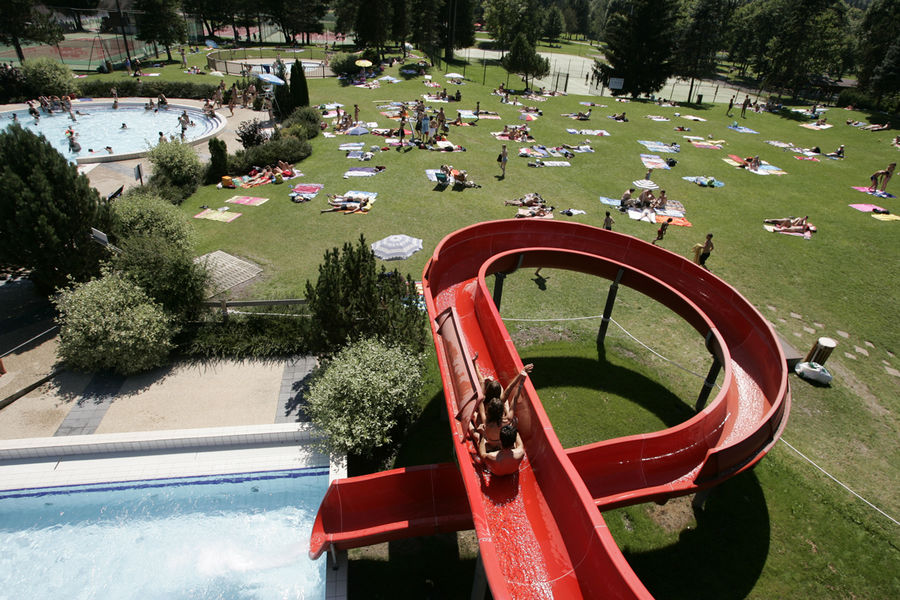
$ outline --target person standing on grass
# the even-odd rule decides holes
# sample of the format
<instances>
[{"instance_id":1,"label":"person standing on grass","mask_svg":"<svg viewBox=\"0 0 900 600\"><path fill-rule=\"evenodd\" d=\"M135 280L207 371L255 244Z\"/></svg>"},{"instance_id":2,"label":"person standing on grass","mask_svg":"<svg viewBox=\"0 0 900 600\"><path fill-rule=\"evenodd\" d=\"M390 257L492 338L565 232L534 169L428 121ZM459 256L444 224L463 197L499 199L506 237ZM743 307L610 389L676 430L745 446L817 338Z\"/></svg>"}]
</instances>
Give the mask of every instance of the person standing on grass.
<instances>
[{"instance_id":1,"label":"person standing on grass","mask_svg":"<svg viewBox=\"0 0 900 600\"><path fill-rule=\"evenodd\" d=\"M742 118L746 118L746 111L748 107L749 107L751 102L748 94L746 96L742 104L741 115Z\"/></svg>"},{"instance_id":2,"label":"person standing on grass","mask_svg":"<svg viewBox=\"0 0 900 600\"><path fill-rule=\"evenodd\" d=\"M612 226L615 222L611 216L609 211L606 211L605 218L603 224L603 229L611 231L612 230Z\"/></svg>"},{"instance_id":3,"label":"person standing on grass","mask_svg":"<svg viewBox=\"0 0 900 600\"><path fill-rule=\"evenodd\" d=\"M501 171L501 179L505 178L507 162L508 162L508 156L507 145L504 144L498 157L498 162L500 163Z\"/></svg>"},{"instance_id":4,"label":"person standing on grass","mask_svg":"<svg viewBox=\"0 0 900 600\"><path fill-rule=\"evenodd\" d=\"M880 191L884 193L887 184L891 178L896 167L896 163L890 163L887 168L883 171L880 189Z\"/></svg>"},{"instance_id":5,"label":"person standing on grass","mask_svg":"<svg viewBox=\"0 0 900 600\"><path fill-rule=\"evenodd\" d=\"M728 108L726 112L726 116L730 117L732 116L731 114L732 112L735 99L735 98L734 94L729 101Z\"/></svg>"},{"instance_id":6,"label":"person standing on grass","mask_svg":"<svg viewBox=\"0 0 900 600\"><path fill-rule=\"evenodd\" d=\"M698 256L698 264L707 270L710 270L706 265L707 260L714 248L712 240L713 234L709 232L706 236L705 242L701 245L697 243L697 246L700 246Z\"/></svg>"},{"instance_id":7,"label":"person standing on grass","mask_svg":"<svg viewBox=\"0 0 900 600\"><path fill-rule=\"evenodd\" d=\"M667 231L668 226L673 222L673 218L669 217L666 221L661 224L658 230L656 240L655 238L652 242L655 246L658 241L662 241Z\"/></svg>"}]
</instances>

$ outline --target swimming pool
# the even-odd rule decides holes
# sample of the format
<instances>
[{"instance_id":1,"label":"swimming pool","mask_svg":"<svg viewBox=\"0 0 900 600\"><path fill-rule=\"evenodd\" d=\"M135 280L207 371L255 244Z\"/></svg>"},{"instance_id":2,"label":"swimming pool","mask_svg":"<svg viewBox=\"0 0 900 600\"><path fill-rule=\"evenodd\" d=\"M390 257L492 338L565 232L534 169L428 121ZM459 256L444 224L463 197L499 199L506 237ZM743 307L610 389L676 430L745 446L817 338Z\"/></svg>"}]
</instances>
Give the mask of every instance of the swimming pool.
<instances>
[{"instance_id":1,"label":"swimming pool","mask_svg":"<svg viewBox=\"0 0 900 600\"><path fill-rule=\"evenodd\" d=\"M299 469L230 475L206 476L1 491L0 501L0 587L5 598L115 598L119 599L224 598L325 598L326 561L311 562L307 556L308 539L318 506L329 483L329 467L310 467Z\"/></svg>"},{"instance_id":2,"label":"swimming pool","mask_svg":"<svg viewBox=\"0 0 900 600\"><path fill-rule=\"evenodd\" d=\"M43 134L54 147L71 162L85 163L141 157L159 141L160 131L168 138L179 138L181 129L178 119L184 110L195 125L187 127L186 138L187 143L198 143L215 135L225 127L225 117L208 118L199 108L171 104L169 109L156 111L144 109L141 103L120 101L118 109L112 109L112 103L82 100L73 102L73 111L76 121L72 121L67 113L42 114L37 121L24 110L2 112L2 123L7 127L14 113L22 126L36 133ZM66 133L70 126L77 135L76 139L82 148L78 153L70 150ZM108 146L112 147L112 154L104 149Z\"/></svg>"}]
</instances>

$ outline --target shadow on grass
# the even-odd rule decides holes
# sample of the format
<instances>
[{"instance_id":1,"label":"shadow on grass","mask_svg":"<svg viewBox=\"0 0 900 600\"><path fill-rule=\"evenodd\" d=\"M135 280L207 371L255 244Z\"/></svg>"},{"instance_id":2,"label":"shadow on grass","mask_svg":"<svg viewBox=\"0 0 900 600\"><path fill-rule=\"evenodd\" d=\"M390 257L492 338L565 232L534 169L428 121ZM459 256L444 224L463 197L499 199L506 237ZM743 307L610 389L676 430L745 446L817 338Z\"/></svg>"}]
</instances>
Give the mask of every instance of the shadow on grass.
<instances>
[{"instance_id":1,"label":"shadow on grass","mask_svg":"<svg viewBox=\"0 0 900 600\"><path fill-rule=\"evenodd\" d=\"M697 527L682 531L677 543L648 552L624 552L631 566L654 597L676 600L738 600L747 597L756 585L767 559L770 543L770 521L764 493L755 474L749 471L722 484L713 490L703 511L697 514Z\"/></svg>"}]
</instances>

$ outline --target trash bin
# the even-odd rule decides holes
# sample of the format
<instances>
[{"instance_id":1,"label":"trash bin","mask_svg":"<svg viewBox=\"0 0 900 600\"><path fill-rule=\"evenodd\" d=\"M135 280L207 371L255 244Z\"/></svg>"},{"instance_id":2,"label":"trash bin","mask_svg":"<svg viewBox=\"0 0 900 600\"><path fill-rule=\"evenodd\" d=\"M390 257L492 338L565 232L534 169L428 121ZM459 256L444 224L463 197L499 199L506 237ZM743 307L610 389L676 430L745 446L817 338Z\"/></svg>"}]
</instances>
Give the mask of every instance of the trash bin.
<instances>
[{"instance_id":1,"label":"trash bin","mask_svg":"<svg viewBox=\"0 0 900 600\"><path fill-rule=\"evenodd\" d=\"M816 342L806 357L804 362L813 362L823 366L837 344L836 340L828 337L821 337Z\"/></svg>"},{"instance_id":2,"label":"trash bin","mask_svg":"<svg viewBox=\"0 0 900 600\"><path fill-rule=\"evenodd\" d=\"M702 104L703 102L703 96L702 94L698 94L697 97L697 104Z\"/></svg>"}]
</instances>

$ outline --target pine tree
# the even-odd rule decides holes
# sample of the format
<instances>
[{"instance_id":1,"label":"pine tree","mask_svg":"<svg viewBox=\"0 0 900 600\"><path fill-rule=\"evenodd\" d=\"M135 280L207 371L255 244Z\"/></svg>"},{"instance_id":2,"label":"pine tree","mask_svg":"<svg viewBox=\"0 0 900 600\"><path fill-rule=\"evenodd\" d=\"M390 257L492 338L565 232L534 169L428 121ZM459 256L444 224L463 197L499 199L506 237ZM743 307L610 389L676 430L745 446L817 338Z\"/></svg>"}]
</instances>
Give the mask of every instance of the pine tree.
<instances>
[{"instance_id":1,"label":"pine tree","mask_svg":"<svg viewBox=\"0 0 900 600\"><path fill-rule=\"evenodd\" d=\"M509 51L501 60L501 64L507 72L523 75L525 79L525 86L528 87L528 78L533 77L538 78L547 75L550 70L549 60L540 56L536 51L533 45L529 42L524 33L519 33L513 41Z\"/></svg>"},{"instance_id":2,"label":"pine tree","mask_svg":"<svg viewBox=\"0 0 900 600\"><path fill-rule=\"evenodd\" d=\"M296 59L291 69L290 84L290 94L292 98L293 109L310 105L308 85L306 80L304 68L300 60Z\"/></svg>"},{"instance_id":3,"label":"pine tree","mask_svg":"<svg viewBox=\"0 0 900 600\"><path fill-rule=\"evenodd\" d=\"M99 263L107 251L92 240L91 227L108 231L109 217L108 206L90 186L87 177L78 174L75 165L69 163L45 138L14 124L0 133L0 176L4 189L0 197L0 263L33 270L31 276L40 289L48 291L65 285L70 275L76 280L84 280L99 272Z\"/></svg>"}]
</instances>

